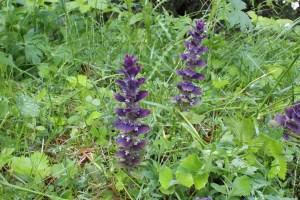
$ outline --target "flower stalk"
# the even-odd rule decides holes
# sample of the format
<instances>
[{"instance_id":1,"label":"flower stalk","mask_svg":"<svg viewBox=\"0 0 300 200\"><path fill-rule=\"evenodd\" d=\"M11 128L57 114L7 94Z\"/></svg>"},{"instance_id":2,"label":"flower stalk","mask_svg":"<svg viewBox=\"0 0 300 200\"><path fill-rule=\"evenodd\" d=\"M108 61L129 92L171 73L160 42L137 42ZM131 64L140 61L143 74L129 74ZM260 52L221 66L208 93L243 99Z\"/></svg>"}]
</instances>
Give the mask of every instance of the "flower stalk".
<instances>
[{"instance_id":1,"label":"flower stalk","mask_svg":"<svg viewBox=\"0 0 300 200\"><path fill-rule=\"evenodd\" d=\"M202 46L202 40L207 37L204 33L205 33L204 26L205 28L205 22L202 20L196 22L196 26L192 25L193 31L188 32L192 39L184 41L184 44L186 48L186 53L179 54L181 58L185 63L185 69L181 70L176 70L177 75L181 76L182 81L177 84L177 88L179 89L181 93L179 96L175 96L173 99L176 103L183 107L184 110L188 110L189 106L197 105L200 101L198 96L201 95L202 91L200 87L196 86L193 82L195 80L204 80L205 78L203 74L196 72L196 68L200 67L204 67L207 65L205 61L199 58L200 56L208 51L208 47Z\"/></svg>"},{"instance_id":2,"label":"flower stalk","mask_svg":"<svg viewBox=\"0 0 300 200\"><path fill-rule=\"evenodd\" d=\"M139 87L147 80L144 78L136 78L136 77L142 68L142 66L136 66L137 60L138 59L134 59L134 55L125 55L123 67L125 68L117 71L121 73L126 77L123 79L119 79L115 82L121 87L121 92L114 95L116 100L123 103L125 105L121 108L117 108L115 111L118 116L118 118L113 122L113 126L119 130L120 130L120 134L116 140L119 149L116 154L116 157L120 159L120 163L122 167L127 168L132 168L138 165L141 161L141 154L142 150L144 150L147 143L146 139L140 139L139 136L146 133L150 130L149 126L142 123L138 122L138 119L143 118L149 115L150 113L149 109L144 109L138 106L138 102L143 99L148 95L148 91L144 90L139 90Z\"/></svg>"}]
</instances>

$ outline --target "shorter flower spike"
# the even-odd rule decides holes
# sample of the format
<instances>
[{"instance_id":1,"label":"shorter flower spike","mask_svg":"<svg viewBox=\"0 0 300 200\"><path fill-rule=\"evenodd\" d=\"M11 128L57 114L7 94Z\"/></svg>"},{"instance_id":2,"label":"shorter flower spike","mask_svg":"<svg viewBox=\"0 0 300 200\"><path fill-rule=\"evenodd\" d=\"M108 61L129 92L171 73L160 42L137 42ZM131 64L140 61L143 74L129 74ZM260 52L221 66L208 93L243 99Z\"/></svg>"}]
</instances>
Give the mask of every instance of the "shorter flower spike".
<instances>
[{"instance_id":1,"label":"shorter flower spike","mask_svg":"<svg viewBox=\"0 0 300 200\"><path fill-rule=\"evenodd\" d=\"M295 106L288 108L285 110L285 114L279 114L275 115L275 121L283 127L288 130L299 136L300 136L300 101L298 101L292 104Z\"/></svg>"},{"instance_id":2,"label":"shorter flower spike","mask_svg":"<svg viewBox=\"0 0 300 200\"><path fill-rule=\"evenodd\" d=\"M178 83L177 86L181 93L182 94L173 98L174 102L180 105L187 110L189 106L199 104L200 100L197 96L202 93L202 89L192 83L192 80L204 80L205 78L203 74L196 72L196 67L204 67L207 65L205 61L199 58L200 56L208 51L208 47L202 46L202 40L207 37L204 33L205 22L202 20L195 22L195 27L193 24L192 26L194 30L188 32L192 38L183 42L186 48L187 52L179 54L180 56L185 63L186 68L183 70L176 70L176 74L180 76L183 81Z\"/></svg>"},{"instance_id":3,"label":"shorter flower spike","mask_svg":"<svg viewBox=\"0 0 300 200\"><path fill-rule=\"evenodd\" d=\"M121 92L114 95L116 100L120 102L124 103L125 107L121 108L116 108L115 111L118 116L118 118L113 122L113 126L120 131L120 135L117 137L116 142L120 150L116 152L116 157L120 159L120 163L122 167L130 169L138 165L141 161L141 152L146 148L147 140L138 138L140 137L138 136L146 133L150 131L150 127L144 124L137 121L138 119L143 118L149 115L150 111L148 109L144 109L138 106L136 103L148 96L149 92L145 90L139 90L139 88L146 80L146 78L136 78L136 77L142 68L142 66L137 66L136 64L138 60L134 58L133 54L132 56L126 55L124 59L124 63L123 65L124 69L117 70L125 76L125 78L116 80L116 82L121 88Z\"/></svg>"}]
</instances>

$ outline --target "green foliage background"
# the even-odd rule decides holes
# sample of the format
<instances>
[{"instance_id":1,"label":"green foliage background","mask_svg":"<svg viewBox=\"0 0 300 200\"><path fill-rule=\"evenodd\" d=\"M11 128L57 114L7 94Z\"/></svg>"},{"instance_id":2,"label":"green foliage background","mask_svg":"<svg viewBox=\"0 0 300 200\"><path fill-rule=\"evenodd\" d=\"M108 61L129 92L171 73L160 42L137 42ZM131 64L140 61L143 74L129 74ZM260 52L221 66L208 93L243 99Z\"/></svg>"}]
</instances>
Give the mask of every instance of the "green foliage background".
<instances>
[{"instance_id":1,"label":"green foliage background","mask_svg":"<svg viewBox=\"0 0 300 200\"><path fill-rule=\"evenodd\" d=\"M263 4L257 5L253 3L253 10L246 11L248 2L239 0L213 1L203 6L195 7L196 11L182 16L172 14L168 6L173 1L162 1L154 3L147 1L80 0L76 1L58 0L8 0L0 2L0 167L0 199L193 199L197 197L209 197L217 199L295 199L300 196L299 183L299 137L286 141L281 138L285 130L267 125L275 114L281 112L293 102L300 99L299 19L288 19L277 16L262 16ZM112 95L119 90L115 83L122 60L125 54L133 54L139 58L139 64L143 66L141 76L147 77L147 83L142 87L150 91L150 95L140 105L151 110L151 116L144 121L153 128L145 137L149 140L144 160L139 168L134 171L125 171L119 168L114 155L116 151L115 139L118 134L111 124L115 118L114 110L118 105ZM199 84L203 90L201 105L193 108L188 112L182 112L172 104L171 98L178 93L175 83L180 80L174 73L174 69L182 69L184 64L177 55L184 50L183 40L188 37L187 32L194 20L199 18L206 19L208 40L203 41L210 51L204 57L209 65L202 71L207 79ZM268 6L277 5L275 1L267 1Z\"/></svg>"}]
</instances>

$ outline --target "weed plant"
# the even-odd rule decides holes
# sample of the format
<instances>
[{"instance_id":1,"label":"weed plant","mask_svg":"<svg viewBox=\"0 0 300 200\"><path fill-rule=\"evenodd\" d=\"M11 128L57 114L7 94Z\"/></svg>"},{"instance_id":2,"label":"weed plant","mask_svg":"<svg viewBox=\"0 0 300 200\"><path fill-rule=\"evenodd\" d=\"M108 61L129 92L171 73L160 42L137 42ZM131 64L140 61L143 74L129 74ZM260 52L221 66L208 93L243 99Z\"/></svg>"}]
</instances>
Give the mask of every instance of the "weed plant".
<instances>
[{"instance_id":1,"label":"weed plant","mask_svg":"<svg viewBox=\"0 0 300 200\"><path fill-rule=\"evenodd\" d=\"M244 12L245 5L242 0L228 1L211 1L210 9L201 11L207 23L207 38L201 42L210 49L202 58L208 62L205 71L206 80L201 81L201 104L183 112L172 103L172 98L179 94L176 85L181 79L173 72L184 69L184 63L178 55L186 50L182 42L188 38L187 33L195 22L191 13L177 18L163 7L165 0L155 5L148 1L133 2L128 0L118 2L105 0L97 1L0 1L0 134L0 199L179 199L183 200L204 198L217 199L296 199L300 197L299 138L285 140L283 136L288 130L271 126L275 115L282 112L300 99L300 60L300 35L299 20L263 18L253 11ZM148 141L143 160L135 170L123 170L114 156L118 150L116 143L119 133L112 125L116 118L115 109L119 104L114 99L114 94L120 89L115 82L123 76L117 72L124 56L134 54L143 68L140 77L148 77L142 89L150 92L147 98L139 102L140 106L152 112L143 122L152 128L144 138Z\"/></svg>"}]
</instances>

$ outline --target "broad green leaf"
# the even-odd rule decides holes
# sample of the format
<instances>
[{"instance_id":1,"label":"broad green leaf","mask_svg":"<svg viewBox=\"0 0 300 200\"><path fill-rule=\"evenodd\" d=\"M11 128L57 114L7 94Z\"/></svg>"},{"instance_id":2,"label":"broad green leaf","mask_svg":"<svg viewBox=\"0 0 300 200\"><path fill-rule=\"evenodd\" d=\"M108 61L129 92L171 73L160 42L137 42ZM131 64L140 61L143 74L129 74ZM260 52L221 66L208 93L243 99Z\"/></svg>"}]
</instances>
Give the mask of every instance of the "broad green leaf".
<instances>
[{"instance_id":1,"label":"broad green leaf","mask_svg":"<svg viewBox=\"0 0 300 200\"><path fill-rule=\"evenodd\" d=\"M224 87L230 83L228 80L224 80L216 79L212 81L214 88L219 89Z\"/></svg>"},{"instance_id":2,"label":"broad green leaf","mask_svg":"<svg viewBox=\"0 0 300 200\"><path fill-rule=\"evenodd\" d=\"M22 115L26 117L38 117L40 113L40 107L36 102L35 100L28 96L23 94L19 95L21 96L17 96L17 104L20 110Z\"/></svg>"},{"instance_id":3,"label":"broad green leaf","mask_svg":"<svg viewBox=\"0 0 300 200\"><path fill-rule=\"evenodd\" d=\"M12 160L13 157L12 154L13 153L15 149L13 148L5 148L1 151L0 158L0 169L2 169L2 167Z\"/></svg>"},{"instance_id":4,"label":"broad green leaf","mask_svg":"<svg viewBox=\"0 0 300 200\"><path fill-rule=\"evenodd\" d=\"M194 183L192 174L188 172L188 171L184 169L179 167L176 172L176 178L179 182L181 184L187 187L191 187Z\"/></svg>"},{"instance_id":5,"label":"broad green leaf","mask_svg":"<svg viewBox=\"0 0 300 200\"><path fill-rule=\"evenodd\" d=\"M83 75L78 75L77 78L79 84L85 87L87 86L87 76Z\"/></svg>"},{"instance_id":6,"label":"broad green leaf","mask_svg":"<svg viewBox=\"0 0 300 200\"><path fill-rule=\"evenodd\" d=\"M231 192L232 197L233 196L248 196L250 195L251 185L251 179L249 177L245 176L240 176L242 177L238 177L234 180Z\"/></svg>"},{"instance_id":7,"label":"broad green leaf","mask_svg":"<svg viewBox=\"0 0 300 200\"><path fill-rule=\"evenodd\" d=\"M172 170L169 168L165 166L159 173L159 181L163 188L166 189L170 186L170 182L171 182L173 178L172 174Z\"/></svg>"},{"instance_id":8,"label":"broad green leaf","mask_svg":"<svg viewBox=\"0 0 300 200\"><path fill-rule=\"evenodd\" d=\"M209 184L216 190L221 193L223 194L227 194L227 191L225 186L224 185L220 185L213 183Z\"/></svg>"},{"instance_id":9,"label":"broad green leaf","mask_svg":"<svg viewBox=\"0 0 300 200\"><path fill-rule=\"evenodd\" d=\"M32 156L28 157L23 157L25 156L19 157L14 157L11 163L11 167L16 173L30 175L34 176L38 176L42 178L44 178L50 174L50 172L51 168L48 165L48 157L42 153L40 152L35 152Z\"/></svg>"},{"instance_id":10,"label":"broad green leaf","mask_svg":"<svg viewBox=\"0 0 300 200\"><path fill-rule=\"evenodd\" d=\"M191 155L190 155L182 160L180 164L181 167L187 169L188 171L193 173L194 172L198 172L201 168L203 164L199 159L197 155L198 154L193 154Z\"/></svg>"},{"instance_id":11,"label":"broad green leaf","mask_svg":"<svg viewBox=\"0 0 300 200\"><path fill-rule=\"evenodd\" d=\"M93 8L100 10L103 10L107 8L108 7L108 3L107 0L88 0L88 5L89 5Z\"/></svg>"},{"instance_id":12,"label":"broad green leaf","mask_svg":"<svg viewBox=\"0 0 300 200\"><path fill-rule=\"evenodd\" d=\"M283 145L279 142L275 140L272 140L269 144L269 148L270 152L273 157L277 157L277 156L282 154L283 152Z\"/></svg>"},{"instance_id":13,"label":"broad green leaf","mask_svg":"<svg viewBox=\"0 0 300 200\"><path fill-rule=\"evenodd\" d=\"M195 186L196 189L199 190L203 188L204 188L208 181L209 173L205 172L207 173L205 173L198 175L198 174L193 177L194 182Z\"/></svg>"},{"instance_id":14,"label":"broad green leaf","mask_svg":"<svg viewBox=\"0 0 300 200\"><path fill-rule=\"evenodd\" d=\"M139 13L134 15L130 18L129 23L129 25L135 24L135 23L140 21L143 20L143 13Z\"/></svg>"},{"instance_id":15,"label":"broad green leaf","mask_svg":"<svg viewBox=\"0 0 300 200\"><path fill-rule=\"evenodd\" d=\"M11 163L11 167L13 171L19 174L25 174L29 175L31 174L32 166L30 158L23 156L21 157L14 157Z\"/></svg>"},{"instance_id":16,"label":"broad green leaf","mask_svg":"<svg viewBox=\"0 0 300 200\"><path fill-rule=\"evenodd\" d=\"M285 179L287 171L287 163L285 158L283 157L285 156L277 156L272 162L272 166L270 170L269 169L268 178L272 178L276 176L277 174L281 179Z\"/></svg>"},{"instance_id":17,"label":"broad green leaf","mask_svg":"<svg viewBox=\"0 0 300 200\"><path fill-rule=\"evenodd\" d=\"M244 1L238 0L228 0L228 2L232 3L233 7L238 10L241 10L246 9L246 3L242 2Z\"/></svg>"},{"instance_id":18,"label":"broad green leaf","mask_svg":"<svg viewBox=\"0 0 300 200\"><path fill-rule=\"evenodd\" d=\"M91 125L95 119L96 119L100 118L103 114L96 111L93 111L89 117L86 121L87 126L88 125Z\"/></svg>"},{"instance_id":19,"label":"broad green leaf","mask_svg":"<svg viewBox=\"0 0 300 200\"><path fill-rule=\"evenodd\" d=\"M50 169L48 165L48 158L44 153L40 152L35 152L30 158L32 166L32 174L34 175L38 175L42 177L43 178L49 175L50 173Z\"/></svg>"},{"instance_id":20,"label":"broad green leaf","mask_svg":"<svg viewBox=\"0 0 300 200\"><path fill-rule=\"evenodd\" d=\"M245 141L250 142L252 139L255 133L255 129L254 124L251 118L247 119L249 118L233 117L229 117L231 118L224 118L226 123L233 132L237 138L241 141Z\"/></svg>"},{"instance_id":21,"label":"broad green leaf","mask_svg":"<svg viewBox=\"0 0 300 200\"><path fill-rule=\"evenodd\" d=\"M175 186L170 186L172 187L166 188L160 187L160 191L164 194L173 194L175 191Z\"/></svg>"}]
</instances>

